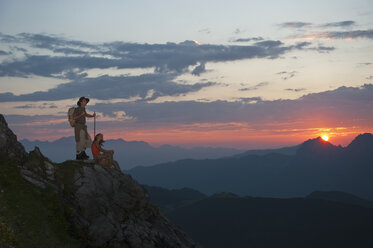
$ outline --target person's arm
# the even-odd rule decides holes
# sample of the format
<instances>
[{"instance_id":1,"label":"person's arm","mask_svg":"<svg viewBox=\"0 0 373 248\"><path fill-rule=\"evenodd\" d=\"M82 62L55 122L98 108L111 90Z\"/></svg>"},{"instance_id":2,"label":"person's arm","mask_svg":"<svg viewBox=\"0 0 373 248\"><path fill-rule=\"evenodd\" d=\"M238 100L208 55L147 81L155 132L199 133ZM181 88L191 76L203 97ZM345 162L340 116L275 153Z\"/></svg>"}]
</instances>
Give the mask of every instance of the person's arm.
<instances>
[{"instance_id":1,"label":"person's arm","mask_svg":"<svg viewBox=\"0 0 373 248\"><path fill-rule=\"evenodd\" d=\"M93 115L91 115L87 113L85 113L86 117L95 117L96 115L95 111Z\"/></svg>"},{"instance_id":2,"label":"person's arm","mask_svg":"<svg viewBox=\"0 0 373 248\"><path fill-rule=\"evenodd\" d=\"M101 152L114 154L114 150L106 150L104 149L100 146L99 145L99 149Z\"/></svg>"}]
</instances>

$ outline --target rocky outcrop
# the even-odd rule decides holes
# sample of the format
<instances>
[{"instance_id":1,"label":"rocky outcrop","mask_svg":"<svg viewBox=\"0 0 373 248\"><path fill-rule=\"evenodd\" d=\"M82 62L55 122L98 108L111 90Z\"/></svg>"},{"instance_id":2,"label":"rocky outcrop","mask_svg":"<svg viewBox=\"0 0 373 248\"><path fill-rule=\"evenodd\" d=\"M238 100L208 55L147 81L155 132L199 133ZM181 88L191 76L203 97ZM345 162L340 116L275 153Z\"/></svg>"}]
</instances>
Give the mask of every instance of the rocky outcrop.
<instances>
[{"instance_id":1,"label":"rocky outcrop","mask_svg":"<svg viewBox=\"0 0 373 248\"><path fill-rule=\"evenodd\" d=\"M27 154L22 144L17 141L17 137L8 127L8 125L3 115L0 114L0 156L3 157L8 157L14 160L17 164L21 164L26 161L27 157Z\"/></svg>"},{"instance_id":2,"label":"rocky outcrop","mask_svg":"<svg viewBox=\"0 0 373 248\"><path fill-rule=\"evenodd\" d=\"M131 176L116 170L108 168L92 163L69 161L59 164L54 163L44 157L37 147L24 159L16 159L15 152L22 152L15 137L4 139L7 145L8 157L20 162L20 172L23 178L32 184L42 189L49 190L59 195L64 209L64 214L71 224L73 236L80 241L83 247L108 247L141 248L152 247L171 248L198 247L195 243L183 232L160 213L159 208L151 204L147 193ZM3 128L0 135L9 134L10 130Z\"/></svg>"}]
</instances>

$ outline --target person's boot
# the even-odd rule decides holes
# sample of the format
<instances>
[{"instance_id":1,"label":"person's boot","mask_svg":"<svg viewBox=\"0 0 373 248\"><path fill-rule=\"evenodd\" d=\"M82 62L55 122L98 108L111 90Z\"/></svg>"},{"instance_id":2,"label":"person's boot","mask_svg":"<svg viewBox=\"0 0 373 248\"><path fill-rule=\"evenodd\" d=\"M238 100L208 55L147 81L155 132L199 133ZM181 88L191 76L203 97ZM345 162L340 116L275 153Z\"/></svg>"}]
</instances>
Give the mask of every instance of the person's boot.
<instances>
[{"instance_id":1,"label":"person's boot","mask_svg":"<svg viewBox=\"0 0 373 248\"><path fill-rule=\"evenodd\" d=\"M82 158L85 159L89 159L89 156L85 153L87 152L83 151L82 151L81 155L82 153Z\"/></svg>"},{"instance_id":2,"label":"person's boot","mask_svg":"<svg viewBox=\"0 0 373 248\"><path fill-rule=\"evenodd\" d=\"M76 160L83 160L82 153L81 151L80 153L76 154Z\"/></svg>"}]
</instances>

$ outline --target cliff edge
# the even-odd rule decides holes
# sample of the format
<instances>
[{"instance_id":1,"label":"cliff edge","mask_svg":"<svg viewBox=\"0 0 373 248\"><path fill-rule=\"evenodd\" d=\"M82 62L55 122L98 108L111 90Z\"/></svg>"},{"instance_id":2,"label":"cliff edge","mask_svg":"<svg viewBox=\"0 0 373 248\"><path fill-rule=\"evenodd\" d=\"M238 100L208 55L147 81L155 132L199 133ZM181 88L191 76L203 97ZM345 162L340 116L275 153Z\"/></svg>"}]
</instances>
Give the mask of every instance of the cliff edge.
<instances>
[{"instance_id":1,"label":"cliff edge","mask_svg":"<svg viewBox=\"0 0 373 248\"><path fill-rule=\"evenodd\" d=\"M20 176L42 192L48 190L57 195L62 207L63 214L70 225L70 235L80 243L80 247L111 247L138 248L155 247L169 248L199 247L187 235L176 226L165 218L156 206L150 204L148 195L144 188L128 175L110 168L103 167L97 164L71 160L60 164L54 163L44 156L37 147L28 154L9 128L3 116L0 114L0 157L13 160L18 167Z\"/></svg>"}]
</instances>

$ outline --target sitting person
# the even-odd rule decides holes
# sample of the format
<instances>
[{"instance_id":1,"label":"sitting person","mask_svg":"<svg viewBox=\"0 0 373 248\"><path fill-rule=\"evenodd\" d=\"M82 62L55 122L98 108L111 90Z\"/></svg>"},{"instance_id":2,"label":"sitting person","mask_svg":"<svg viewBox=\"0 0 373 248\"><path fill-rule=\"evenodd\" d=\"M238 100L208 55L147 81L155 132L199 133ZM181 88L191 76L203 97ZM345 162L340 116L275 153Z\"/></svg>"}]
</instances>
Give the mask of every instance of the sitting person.
<instances>
[{"instance_id":1,"label":"sitting person","mask_svg":"<svg viewBox=\"0 0 373 248\"><path fill-rule=\"evenodd\" d=\"M113 158L114 150L106 150L102 148L104 142L103 135L104 134L98 133L94 138L94 140L91 146L92 155L98 164L109 167L110 168L114 168L118 170L121 170L119 165Z\"/></svg>"}]
</instances>

